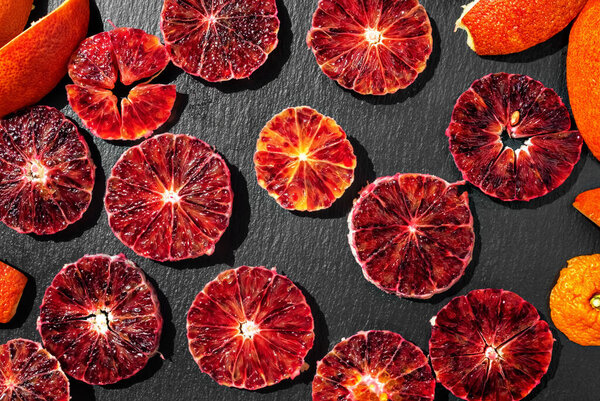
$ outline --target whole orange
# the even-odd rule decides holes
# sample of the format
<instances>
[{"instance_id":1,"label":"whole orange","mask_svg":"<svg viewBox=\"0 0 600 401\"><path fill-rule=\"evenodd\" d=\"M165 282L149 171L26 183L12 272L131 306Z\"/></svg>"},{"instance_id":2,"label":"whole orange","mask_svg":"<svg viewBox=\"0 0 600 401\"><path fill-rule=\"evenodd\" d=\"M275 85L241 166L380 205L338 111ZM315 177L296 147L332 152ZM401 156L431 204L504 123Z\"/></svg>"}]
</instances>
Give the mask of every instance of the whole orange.
<instances>
[{"instance_id":1,"label":"whole orange","mask_svg":"<svg viewBox=\"0 0 600 401\"><path fill-rule=\"evenodd\" d=\"M71 55L79 43L86 36L89 20L89 0L65 0L57 9L40 20L0 49L0 117L29 105L36 103L55 87L67 71L67 65Z\"/></svg>"},{"instance_id":2,"label":"whole orange","mask_svg":"<svg viewBox=\"0 0 600 401\"><path fill-rule=\"evenodd\" d=\"M4 46L4 45L22 32L26 24L32 8L33 0L0 0L0 47Z\"/></svg>"},{"instance_id":3,"label":"whole orange","mask_svg":"<svg viewBox=\"0 0 600 401\"><path fill-rule=\"evenodd\" d=\"M24 289L27 281L27 277L17 270L9 266L2 262L0 262L0 323L6 323L10 321L15 314Z\"/></svg>"}]
</instances>

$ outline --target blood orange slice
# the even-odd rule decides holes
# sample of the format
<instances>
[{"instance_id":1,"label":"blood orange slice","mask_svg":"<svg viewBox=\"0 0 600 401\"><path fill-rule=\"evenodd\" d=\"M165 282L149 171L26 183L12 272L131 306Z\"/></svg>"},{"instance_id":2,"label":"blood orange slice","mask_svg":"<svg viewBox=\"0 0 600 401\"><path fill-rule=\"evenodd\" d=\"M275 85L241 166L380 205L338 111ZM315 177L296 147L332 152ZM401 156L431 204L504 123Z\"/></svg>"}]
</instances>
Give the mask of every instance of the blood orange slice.
<instances>
[{"instance_id":1,"label":"blood orange slice","mask_svg":"<svg viewBox=\"0 0 600 401\"><path fill-rule=\"evenodd\" d=\"M258 183L285 209L307 211L312 211L328 208L353 182L356 157L343 129L331 119L306 106L286 109L271 119L260 133L254 160Z\"/></svg>"},{"instance_id":2,"label":"blood orange slice","mask_svg":"<svg viewBox=\"0 0 600 401\"><path fill-rule=\"evenodd\" d=\"M166 133L149 139L127 150L116 163L107 182L105 204L111 229L122 242L141 256L160 261L186 259L212 254L216 244L227 227L232 210L233 197L229 170L224 160L205 142L190 136Z\"/></svg>"},{"instance_id":3,"label":"blood orange slice","mask_svg":"<svg viewBox=\"0 0 600 401\"><path fill-rule=\"evenodd\" d=\"M223 1L193 0L186 1L176 0L165 0L161 16L161 29L169 53L173 63L188 73L212 82L247 78L266 61L268 54L274 50L278 42L277 36L280 24L277 15L276 0L227 0Z\"/></svg>"},{"instance_id":4,"label":"blood orange slice","mask_svg":"<svg viewBox=\"0 0 600 401\"><path fill-rule=\"evenodd\" d=\"M43 349L39 343L20 338L9 341L5 344L0 345L0 400L13 401L69 401L69 383L56 358Z\"/></svg>"},{"instance_id":5,"label":"blood orange slice","mask_svg":"<svg viewBox=\"0 0 600 401\"><path fill-rule=\"evenodd\" d=\"M518 200L525 201L542 196L560 186L568 177L579 159L583 141L578 131L569 131L571 124L569 113L559 96L551 89L524 75L499 73L488 75L474 82L470 88L460 96L454 108L450 125L446 131L450 144L450 150L463 177L489 195L505 201ZM503 143L508 140L525 141L516 149Z\"/></svg>"},{"instance_id":6,"label":"blood orange slice","mask_svg":"<svg viewBox=\"0 0 600 401\"><path fill-rule=\"evenodd\" d=\"M314 337L311 311L301 291L286 277L263 267L241 266L221 273L198 294L187 315L187 334L190 352L201 370L209 375L218 383L222 385L253 390L272 385L288 378L293 379L305 368L304 358L313 345Z\"/></svg>"},{"instance_id":7,"label":"blood orange slice","mask_svg":"<svg viewBox=\"0 0 600 401\"><path fill-rule=\"evenodd\" d=\"M4 224L21 233L52 234L62 230L79 219L87 209L91 200L94 178L95 167L90 155L88 146L75 125L59 111L51 107L43 106L36 106L31 108L23 109L0 120L0 218Z\"/></svg>"},{"instance_id":8,"label":"blood orange slice","mask_svg":"<svg viewBox=\"0 0 600 401\"><path fill-rule=\"evenodd\" d=\"M140 269L123 255L111 256L99 254L85 256L74 263L65 265L55 277L45 293L37 323L45 348L57 357L66 373L74 378L90 384L110 384L132 376L145 366L149 358L157 353L163 322L157 297L154 289Z\"/></svg>"},{"instance_id":9,"label":"blood orange slice","mask_svg":"<svg viewBox=\"0 0 600 401\"><path fill-rule=\"evenodd\" d=\"M111 31L97 34L84 40L71 58L68 70L74 84L66 86L69 103L87 128L95 135L104 139L132 140L149 135L169 119L176 97L175 85L150 84L146 82L133 87L126 98L121 100L119 109L119 100L112 92L118 79L127 86L146 78L150 80L167 66L169 59L166 50L157 37L149 34L140 29L128 28L116 28Z\"/></svg>"},{"instance_id":10,"label":"blood orange slice","mask_svg":"<svg viewBox=\"0 0 600 401\"><path fill-rule=\"evenodd\" d=\"M432 319L433 327L429 346L431 362L438 380L457 397L467 400L495 401L500 400L521 400L536 386L549 367L554 339L546 322L541 320L535 308L516 294L509 291L490 289L474 290L465 296L456 297Z\"/></svg>"},{"instance_id":11,"label":"blood orange slice","mask_svg":"<svg viewBox=\"0 0 600 401\"><path fill-rule=\"evenodd\" d=\"M395 176L379 178L363 189L348 218L350 246L357 261L362 267L365 278L386 292L409 298L428 298L451 287L463 274L472 257L474 242L473 220L466 191L460 195L458 187L465 182L451 184L435 176L420 174L396 174Z\"/></svg>"},{"instance_id":12,"label":"blood orange slice","mask_svg":"<svg viewBox=\"0 0 600 401\"><path fill-rule=\"evenodd\" d=\"M366 332L362 331L339 343L317 364L317 373L312 385L313 401L393 401L398 400L425 401L434 399L435 381L426 356L419 348L398 334L388 331L371 330Z\"/></svg>"},{"instance_id":13,"label":"blood orange slice","mask_svg":"<svg viewBox=\"0 0 600 401\"><path fill-rule=\"evenodd\" d=\"M330 78L336 81L343 87L361 94L385 95L408 87L425 68L428 59L432 51L432 29L426 11L417 0L379 0L371 1L349 0L320 0L318 7L313 16L312 25L307 37L308 47L312 50L321 69Z\"/></svg>"}]
</instances>

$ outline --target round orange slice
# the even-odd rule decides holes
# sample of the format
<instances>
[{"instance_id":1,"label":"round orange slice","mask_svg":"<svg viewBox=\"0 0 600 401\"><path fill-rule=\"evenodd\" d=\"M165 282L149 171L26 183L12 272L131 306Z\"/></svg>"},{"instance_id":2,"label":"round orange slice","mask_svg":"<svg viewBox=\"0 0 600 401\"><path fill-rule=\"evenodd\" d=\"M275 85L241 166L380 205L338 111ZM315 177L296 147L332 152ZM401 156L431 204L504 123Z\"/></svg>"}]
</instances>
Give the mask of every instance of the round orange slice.
<instances>
[{"instance_id":1,"label":"round orange slice","mask_svg":"<svg viewBox=\"0 0 600 401\"><path fill-rule=\"evenodd\" d=\"M17 270L2 262L0 262L0 323L8 323L15 315L18 305L27 282L27 277Z\"/></svg>"},{"instance_id":2,"label":"round orange slice","mask_svg":"<svg viewBox=\"0 0 600 401\"><path fill-rule=\"evenodd\" d=\"M600 188L597 188L583 192L577 196L573 204L574 207L585 216L599 226L600 226Z\"/></svg>"},{"instance_id":3,"label":"round orange slice","mask_svg":"<svg viewBox=\"0 0 600 401\"><path fill-rule=\"evenodd\" d=\"M304 106L284 110L270 120L260 133L254 160L258 183L286 210L313 211L328 208L353 182L356 159L351 145L344 131L332 118L324 116L311 108Z\"/></svg>"}]
</instances>

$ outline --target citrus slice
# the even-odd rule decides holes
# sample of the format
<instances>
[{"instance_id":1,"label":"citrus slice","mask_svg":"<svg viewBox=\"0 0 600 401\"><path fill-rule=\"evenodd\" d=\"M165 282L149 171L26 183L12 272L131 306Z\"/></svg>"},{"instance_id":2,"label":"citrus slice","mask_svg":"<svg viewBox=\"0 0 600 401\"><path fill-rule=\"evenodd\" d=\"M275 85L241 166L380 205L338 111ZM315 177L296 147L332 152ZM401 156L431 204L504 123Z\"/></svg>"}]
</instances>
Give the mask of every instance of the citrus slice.
<instances>
[{"instance_id":1,"label":"citrus slice","mask_svg":"<svg viewBox=\"0 0 600 401\"><path fill-rule=\"evenodd\" d=\"M75 84L66 86L69 103L87 128L95 135L104 139L134 140L149 135L169 119L176 97L175 85L150 84L146 82L133 87L126 98L121 100L119 112L119 100L112 92L118 79L124 85L129 86L143 79L150 80L167 66L169 59L166 50L157 37L149 34L140 29L128 28L116 28L111 31L97 34L84 40L71 58L69 65L69 75Z\"/></svg>"},{"instance_id":2,"label":"citrus slice","mask_svg":"<svg viewBox=\"0 0 600 401\"><path fill-rule=\"evenodd\" d=\"M570 104L577 126L590 150L596 158L600 158L600 110L596 105L600 103L600 82L594 78L600 69L600 56L596 50L600 47L600 0L589 0L581 13L572 26L569 37L567 59L567 84Z\"/></svg>"},{"instance_id":3,"label":"citrus slice","mask_svg":"<svg viewBox=\"0 0 600 401\"><path fill-rule=\"evenodd\" d=\"M149 358L157 354L163 322L157 297L153 286L149 283L142 270L122 255L112 256L100 254L84 256L76 262L65 265L55 277L44 294L37 325L46 349L57 357L66 373L72 377L90 384L111 384L132 376L145 366Z\"/></svg>"},{"instance_id":4,"label":"citrus slice","mask_svg":"<svg viewBox=\"0 0 600 401\"><path fill-rule=\"evenodd\" d=\"M268 56L278 44L277 36L280 23L277 17L276 0L229 0L225 1L191 0L183 2L179 0L165 0L161 16L161 30L169 53L173 63L188 73L200 77L206 81L213 82L247 78L265 62Z\"/></svg>"},{"instance_id":5,"label":"citrus slice","mask_svg":"<svg viewBox=\"0 0 600 401\"><path fill-rule=\"evenodd\" d=\"M7 323L14 317L24 289L27 282L27 278L24 274L2 262L0 262L0 323Z\"/></svg>"},{"instance_id":6,"label":"citrus slice","mask_svg":"<svg viewBox=\"0 0 600 401\"><path fill-rule=\"evenodd\" d=\"M422 350L398 334L388 331L373 330L366 332L362 331L339 343L317 364L317 372L312 385L312 401L433 401L435 391L435 381L427 359Z\"/></svg>"},{"instance_id":7,"label":"citrus slice","mask_svg":"<svg viewBox=\"0 0 600 401\"><path fill-rule=\"evenodd\" d=\"M499 55L520 52L547 40L565 28L577 15L588 0L475 0L463 7L464 11L456 23L455 30L462 29L466 31L468 36L467 45L479 55Z\"/></svg>"},{"instance_id":8,"label":"citrus slice","mask_svg":"<svg viewBox=\"0 0 600 401\"><path fill-rule=\"evenodd\" d=\"M62 370L56 358L43 349L39 343L20 338L11 340L4 344L0 345L0 400L13 401L69 401L69 382Z\"/></svg>"},{"instance_id":9,"label":"citrus slice","mask_svg":"<svg viewBox=\"0 0 600 401\"><path fill-rule=\"evenodd\" d=\"M600 188L597 188L583 192L577 196L573 204L574 207L585 216L596 224L596 225L600 226Z\"/></svg>"},{"instance_id":10,"label":"citrus slice","mask_svg":"<svg viewBox=\"0 0 600 401\"><path fill-rule=\"evenodd\" d=\"M39 101L55 87L67 72L67 66L70 56L87 33L89 18L89 0L65 0L57 9L34 24L28 29L0 48L0 117L35 103Z\"/></svg>"},{"instance_id":11,"label":"citrus slice","mask_svg":"<svg viewBox=\"0 0 600 401\"><path fill-rule=\"evenodd\" d=\"M488 195L507 201L517 200L526 201L542 196L557 188L568 178L580 157L583 140L578 131L569 131L571 122L568 110L556 92L527 76L514 74L497 73L488 75L474 82L469 89L460 96L453 110L451 122L446 132L455 162L463 177ZM519 142L515 147L504 144L510 142Z\"/></svg>"},{"instance_id":12,"label":"citrus slice","mask_svg":"<svg viewBox=\"0 0 600 401\"><path fill-rule=\"evenodd\" d=\"M232 209L233 197L229 170L224 160L206 143L194 137L167 133L150 138L126 151L116 163L107 182L105 204L111 229L122 242L141 256L160 261L186 259L212 254L216 244L229 224Z\"/></svg>"},{"instance_id":13,"label":"citrus slice","mask_svg":"<svg viewBox=\"0 0 600 401\"><path fill-rule=\"evenodd\" d=\"M386 292L409 298L428 298L449 288L462 276L471 259L475 240L472 217L467 193L460 193L459 188L464 182L451 184L435 176L420 174L397 174L389 177L380 177L363 189L348 218L350 247L367 280Z\"/></svg>"},{"instance_id":14,"label":"citrus slice","mask_svg":"<svg viewBox=\"0 0 600 401\"><path fill-rule=\"evenodd\" d=\"M408 87L425 68L428 59L432 51L432 30L429 19L425 10L418 0L380 0L363 2L359 0L320 0L316 11L313 16L312 25L307 37L308 47L312 50L321 69L330 78L336 81L343 87L361 94L385 95Z\"/></svg>"},{"instance_id":15,"label":"citrus slice","mask_svg":"<svg viewBox=\"0 0 600 401\"><path fill-rule=\"evenodd\" d=\"M0 218L5 225L21 233L52 234L64 229L69 225L80 219L91 201L95 169L87 144L75 125L59 111L51 107L43 106L34 106L12 114L0 121Z\"/></svg>"},{"instance_id":16,"label":"citrus slice","mask_svg":"<svg viewBox=\"0 0 600 401\"><path fill-rule=\"evenodd\" d=\"M356 157L343 129L330 117L326 117L312 109L305 107L288 108L272 118L260 133L254 158L255 168L258 182L283 208L291 210L312 211L328 208L353 183Z\"/></svg>"},{"instance_id":17,"label":"citrus slice","mask_svg":"<svg viewBox=\"0 0 600 401\"><path fill-rule=\"evenodd\" d=\"M26 24L33 5L33 0L0 0L0 47L4 46L4 45L22 32Z\"/></svg>"},{"instance_id":18,"label":"citrus slice","mask_svg":"<svg viewBox=\"0 0 600 401\"><path fill-rule=\"evenodd\" d=\"M542 320L534 307L516 294L509 291L493 289L480 289L452 299L432 320L433 327L429 347L431 362L439 382L456 396L469 401L521 400L536 386L548 369L551 359L554 339L547 323Z\"/></svg>"},{"instance_id":19,"label":"citrus slice","mask_svg":"<svg viewBox=\"0 0 600 401\"><path fill-rule=\"evenodd\" d=\"M551 318L556 327L572 341L583 346L600 346L600 254L577 256L569 260L566 267L561 270L557 283L553 288L550 297Z\"/></svg>"},{"instance_id":20,"label":"citrus slice","mask_svg":"<svg viewBox=\"0 0 600 401\"><path fill-rule=\"evenodd\" d=\"M286 277L263 267L242 267L222 272L197 295L187 315L187 334L190 352L201 370L221 385L254 390L275 384L285 379L294 379L305 367L304 358L313 345L314 337L311 311L301 291Z\"/></svg>"}]
</instances>

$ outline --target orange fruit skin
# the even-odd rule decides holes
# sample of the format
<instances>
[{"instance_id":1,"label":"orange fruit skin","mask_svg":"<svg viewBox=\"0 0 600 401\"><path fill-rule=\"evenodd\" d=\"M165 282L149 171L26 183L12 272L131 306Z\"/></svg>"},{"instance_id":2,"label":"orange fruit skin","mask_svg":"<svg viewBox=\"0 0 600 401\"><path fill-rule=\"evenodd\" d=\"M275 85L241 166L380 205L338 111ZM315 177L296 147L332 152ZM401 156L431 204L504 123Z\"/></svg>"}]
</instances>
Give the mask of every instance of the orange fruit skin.
<instances>
[{"instance_id":1,"label":"orange fruit skin","mask_svg":"<svg viewBox=\"0 0 600 401\"><path fill-rule=\"evenodd\" d=\"M0 117L24 107L38 102L55 87L67 71L67 65L71 55L79 43L86 36L89 20L89 0L65 0L57 9L33 25L0 49Z\"/></svg>"},{"instance_id":2,"label":"orange fruit skin","mask_svg":"<svg viewBox=\"0 0 600 401\"><path fill-rule=\"evenodd\" d=\"M589 190L582 193L577 196L573 204L574 207L585 216L599 226L600 226L600 188L597 189Z\"/></svg>"},{"instance_id":3,"label":"orange fruit skin","mask_svg":"<svg viewBox=\"0 0 600 401\"><path fill-rule=\"evenodd\" d=\"M597 74L600 70L600 53L598 49L600 45L600 0L590 0L573 25L570 34L567 58L567 84L571 107L577 126L581 133L587 146L596 158L600 158L600 109L598 105L600 101L600 81Z\"/></svg>"},{"instance_id":4,"label":"orange fruit skin","mask_svg":"<svg viewBox=\"0 0 600 401\"><path fill-rule=\"evenodd\" d=\"M478 55L499 55L520 52L547 40L562 30L574 19L584 6L587 0L480 0L465 7L473 6L457 22L457 28L462 28L467 30L472 38L472 48Z\"/></svg>"},{"instance_id":5,"label":"orange fruit skin","mask_svg":"<svg viewBox=\"0 0 600 401\"><path fill-rule=\"evenodd\" d=\"M12 319L15 314L24 289L27 282L27 278L24 274L0 261L0 323L7 323Z\"/></svg>"},{"instance_id":6,"label":"orange fruit skin","mask_svg":"<svg viewBox=\"0 0 600 401\"><path fill-rule=\"evenodd\" d=\"M3 46L23 31L28 19L30 13L32 9L33 0L0 0L0 47Z\"/></svg>"},{"instance_id":7,"label":"orange fruit skin","mask_svg":"<svg viewBox=\"0 0 600 401\"><path fill-rule=\"evenodd\" d=\"M590 303L591 298L600 293L600 254L578 256L567 261L567 267L561 270L559 278L550 295L550 301L551 317L556 327L572 341L583 346L600 345L600 310L594 309Z\"/></svg>"}]
</instances>

